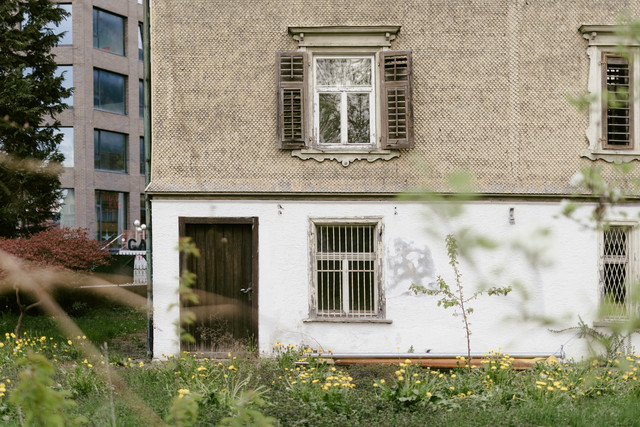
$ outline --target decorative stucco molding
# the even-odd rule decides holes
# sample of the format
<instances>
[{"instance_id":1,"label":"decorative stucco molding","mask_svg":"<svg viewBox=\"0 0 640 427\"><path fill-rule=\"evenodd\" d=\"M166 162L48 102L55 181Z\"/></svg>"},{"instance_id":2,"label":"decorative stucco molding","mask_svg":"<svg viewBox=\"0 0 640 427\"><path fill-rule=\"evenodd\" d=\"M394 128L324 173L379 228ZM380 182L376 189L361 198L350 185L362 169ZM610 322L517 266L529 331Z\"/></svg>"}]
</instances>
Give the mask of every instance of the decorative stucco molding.
<instances>
[{"instance_id":1,"label":"decorative stucco molding","mask_svg":"<svg viewBox=\"0 0 640 427\"><path fill-rule=\"evenodd\" d=\"M345 167L349 166L349 164L357 160L366 160L369 162L373 162L377 160L389 160L400 156L398 152L386 150L382 150L367 152L356 151L352 152L347 151L341 152L328 152L317 150L312 150L306 149L304 150L295 150L291 153L293 157L297 157L303 160L307 160L312 159L322 163L325 160L335 160L341 163Z\"/></svg>"}]
</instances>

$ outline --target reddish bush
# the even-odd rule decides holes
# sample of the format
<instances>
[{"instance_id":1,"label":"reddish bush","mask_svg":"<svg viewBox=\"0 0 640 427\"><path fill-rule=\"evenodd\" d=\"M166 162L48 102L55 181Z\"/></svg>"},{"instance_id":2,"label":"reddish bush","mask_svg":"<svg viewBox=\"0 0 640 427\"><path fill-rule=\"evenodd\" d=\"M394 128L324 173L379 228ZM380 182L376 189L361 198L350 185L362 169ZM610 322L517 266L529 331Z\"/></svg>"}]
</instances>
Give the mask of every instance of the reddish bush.
<instances>
[{"instance_id":1,"label":"reddish bush","mask_svg":"<svg viewBox=\"0 0 640 427\"><path fill-rule=\"evenodd\" d=\"M52 228L35 234L28 238L6 239L0 237L0 250L4 251L41 266L60 267L76 271L91 271L99 266L109 264L111 256L107 250L102 248L104 244L89 237L88 229L64 227L60 228Z\"/></svg>"}]
</instances>

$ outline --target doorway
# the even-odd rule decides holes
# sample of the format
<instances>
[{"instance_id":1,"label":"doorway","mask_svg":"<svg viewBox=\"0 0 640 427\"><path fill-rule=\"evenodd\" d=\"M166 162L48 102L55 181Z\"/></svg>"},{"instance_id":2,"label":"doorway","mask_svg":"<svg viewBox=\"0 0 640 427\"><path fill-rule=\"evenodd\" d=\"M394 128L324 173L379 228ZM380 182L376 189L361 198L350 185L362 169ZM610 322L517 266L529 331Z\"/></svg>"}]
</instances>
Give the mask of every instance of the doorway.
<instances>
[{"instance_id":1,"label":"doorway","mask_svg":"<svg viewBox=\"0 0 640 427\"><path fill-rule=\"evenodd\" d=\"M198 304L184 303L180 311L188 310L195 314L195 321L189 325L183 325L184 330L194 338L196 342L181 342L181 349L185 351L203 353L214 356L218 353L236 352L249 349L257 351L258 325L258 218L179 218L180 237L190 237L200 252L200 257L191 256L185 261L181 261L181 272L185 268L196 275L193 289L199 299Z\"/></svg>"}]
</instances>

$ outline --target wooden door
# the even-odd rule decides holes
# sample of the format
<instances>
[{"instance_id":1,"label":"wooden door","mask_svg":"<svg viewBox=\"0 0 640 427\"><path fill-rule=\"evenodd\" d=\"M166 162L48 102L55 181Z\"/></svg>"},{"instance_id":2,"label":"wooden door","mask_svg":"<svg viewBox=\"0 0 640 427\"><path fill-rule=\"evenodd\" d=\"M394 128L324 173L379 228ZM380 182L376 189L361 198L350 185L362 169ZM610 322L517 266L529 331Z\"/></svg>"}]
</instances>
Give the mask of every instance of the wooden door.
<instances>
[{"instance_id":1,"label":"wooden door","mask_svg":"<svg viewBox=\"0 0 640 427\"><path fill-rule=\"evenodd\" d=\"M255 349L257 342L258 297L257 270L257 218L229 218L193 219L183 218L181 222L181 235L190 237L200 252L200 258L190 257L182 267L196 274L196 282L193 288L199 297L199 304L182 307L182 310L191 310L197 317L193 324L184 326L187 332L195 338L195 343L182 343L182 350L209 354L243 350L250 348Z\"/></svg>"}]
</instances>

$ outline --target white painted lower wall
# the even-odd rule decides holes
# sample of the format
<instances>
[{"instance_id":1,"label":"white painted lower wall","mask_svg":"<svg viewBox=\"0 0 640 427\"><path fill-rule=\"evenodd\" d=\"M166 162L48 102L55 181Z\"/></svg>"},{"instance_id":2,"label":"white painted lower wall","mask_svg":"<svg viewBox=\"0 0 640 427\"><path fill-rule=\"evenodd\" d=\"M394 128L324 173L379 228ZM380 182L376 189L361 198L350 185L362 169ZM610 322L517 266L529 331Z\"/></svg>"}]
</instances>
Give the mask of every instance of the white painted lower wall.
<instances>
[{"instance_id":1,"label":"white painted lower wall","mask_svg":"<svg viewBox=\"0 0 640 427\"><path fill-rule=\"evenodd\" d=\"M508 297L483 295L473 302L471 348L474 353L500 349L511 354L525 353L548 354L564 352L569 356L580 357L586 354L585 341L576 337L576 331L554 333L549 330L577 326L579 314L589 324L597 318L599 296L598 233L561 216L558 202L479 201L466 204L464 214L454 219L445 219L435 213L448 205L390 201L190 200L153 199L154 358L179 353L176 324L178 320L177 295L179 264L177 248L179 217L258 217L259 227L259 349L262 354L271 353L275 343L305 344L337 353L403 353L412 348L418 352L466 354L466 342L461 318L453 316L454 309L438 307L436 296L414 295L407 290L412 283L428 286L440 275L452 286L454 281L444 241L445 234L466 229L483 234L504 244L499 250L473 250L473 262L463 258L460 265L465 293L469 296L478 286L519 284ZM382 217L384 262L383 269L386 317L392 323L336 323L308 322L310 282L308 247L309 218L354 218L363 216ZM543 227L551 231L545 239L534 231ZM638 208L629 208L629 217L638 218ZM590 213L588 204L580 209L584 217ZM514 224L509 223L512 208Z\"/></svg>"}]
</instances>

